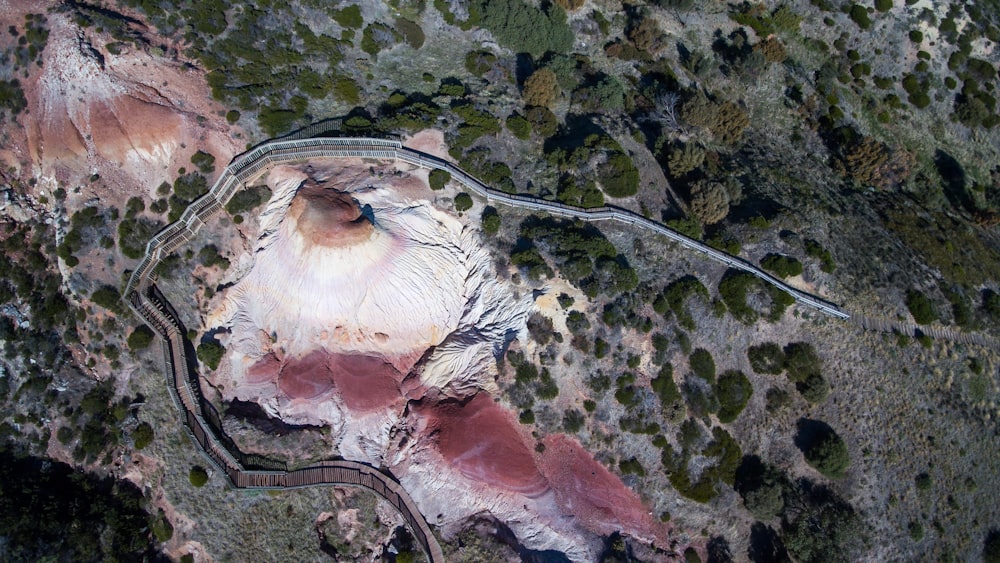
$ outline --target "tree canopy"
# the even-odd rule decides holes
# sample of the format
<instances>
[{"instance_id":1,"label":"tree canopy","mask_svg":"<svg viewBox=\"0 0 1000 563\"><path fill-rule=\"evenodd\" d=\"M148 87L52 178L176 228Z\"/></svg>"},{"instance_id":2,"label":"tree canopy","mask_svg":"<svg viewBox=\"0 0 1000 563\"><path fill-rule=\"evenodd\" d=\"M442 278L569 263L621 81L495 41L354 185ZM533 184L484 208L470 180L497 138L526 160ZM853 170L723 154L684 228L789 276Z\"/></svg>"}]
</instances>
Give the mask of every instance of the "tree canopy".
<instances>
[{"instance_id":1,"label":"tree canopy","mask_svg":"<svg viewBox=\"0 0 1000 563\"><path fill-rule=\"evenodd\" d=\"M571 49L573 42L573 35L566 21L566 15L563 9L553 4L546 5L542 8L535 7L521 0L474 0L470 6L470 14L477 13L481 25L492 33L499 43L519 53L527 53L537 58L547 52L564 53Z\"/></svg>"}]
</instances>

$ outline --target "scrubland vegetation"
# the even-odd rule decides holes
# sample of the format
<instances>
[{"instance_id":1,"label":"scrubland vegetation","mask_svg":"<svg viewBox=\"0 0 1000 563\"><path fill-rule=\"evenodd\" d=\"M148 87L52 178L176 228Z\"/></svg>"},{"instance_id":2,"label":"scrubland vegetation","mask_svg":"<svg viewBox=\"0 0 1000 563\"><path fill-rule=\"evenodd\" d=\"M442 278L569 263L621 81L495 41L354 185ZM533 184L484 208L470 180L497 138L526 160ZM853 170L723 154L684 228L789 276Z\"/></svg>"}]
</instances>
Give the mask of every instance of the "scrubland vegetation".
<instances>
[{"instance_id":1,"label":"scrubland vegetation","mask_svg":"<svg viewBox=\"0 0 1000 563\"><path fill-rule=\"evenodd\" d=\"M862 310L877 306L900 321L996 334L1000 315L1000 244L1000 168L996 164L998 15L990 6L959 2L927 7L910 2L710 3L670 0L614 6L572 0L536 3L521 0L394 3L393 8L325 2L124 0L164 36L182 38L181 52L153 44L121 13L77 3L61 6L79 25L114 37L103 49L112 56L129 46L155 50L202 68L227 121L243 128L255 141L338 115L344 133L384 135L441 127L456 162L495 188L588 208L614 204L634 210ZM909 559L998 559L1000 534L953 493L938 494L945 473L957 483L989 469L947 459L912 472L901 485L878 473L878 458L899 466L901 443L966 450L949 425L988 437L995 433L996 362L979 349L900 334L878 341L844 327L833 329L792 305L788 295L739 270L715 271L698 261L667 267L679 257L658 243L585 224L486 207L478 217L501 266L511 265L517 282L533 289L564 280L580 292L559 297L568 335L542 314L528 323L538 354L512 349L505 354L504 397L535 432L562 431L575 435L679 526L699 522L716 556L734 542L751 560L865 558L871 545L890 544ZM84 380L68 351L78 346L89 365L124 366L123 350L147 355L155 335L129 318L115 279L79 280L76 267L111 257L140 258L149 238L204 192L221 161L199 150L153 197L135 197L119 208L99 201L64 210L67 186L50 194L62 219L58 238L50 226L4 224L0 295L5 306L0 326L6 360L0 389L10 414L0 425L0 436L42 451L52 437L82 463L106 464L121 447L148 448L160 438L149 423L134 424L131 400L95 383L63 390L65 380ZM46 16L33 15L10 28L0 59L0 111L5 122L25 118L24 73L38 68L48 37ZM165 517L134 516L145 528L115 553L80 538L74 558L129 558L170 533ZM231 258L208 242L166 258L156 274L172 280L196 265L225 270ZM857 412L879 413L909 392L908 410L933 412L923 422L863 430ZM226 209L239 224L271 197L266 187L239 191ZM866 350L881 364L876 378L828 350ZM224 351L218 340L206 336L197 343L197 358L208 369L217 369ZM205 468L184 466L185 486L212 487ZM583 384L568 394L562 378L576 370ZM452 200L463 214L475 206L468 193ZM62 413L54 437L45 425L51 411ZM429 185L442 190L451 178L435 171ZM13 525L12 537L49 533ZM67 280L56 274L56 257L71 273ZM474 32L494 38L495 44L472 41Z\"/></svg>"}]
</instances>

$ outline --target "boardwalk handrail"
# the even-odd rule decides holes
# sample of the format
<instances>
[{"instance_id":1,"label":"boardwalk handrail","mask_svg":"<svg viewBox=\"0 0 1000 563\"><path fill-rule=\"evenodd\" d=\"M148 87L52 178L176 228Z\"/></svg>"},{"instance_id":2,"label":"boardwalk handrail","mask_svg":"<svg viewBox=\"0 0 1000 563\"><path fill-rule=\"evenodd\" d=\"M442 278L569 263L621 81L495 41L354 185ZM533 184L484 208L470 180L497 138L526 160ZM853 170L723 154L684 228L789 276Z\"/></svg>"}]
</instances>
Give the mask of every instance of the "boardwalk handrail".
<instances>
[{"instance_id":1,"label":"boardwalk handrail","mask_svg":"<svg viewBox=\"0 0 1000 563\"><path fill-rule=\"evenodd\" d=\"M145 253L126 284L122 300L163 338L165 363L171 397L185 414L185 427L204 455L236 488L281 489L326 484L357 486L373 491L391 503L401 514L432 563L444 561L443 553L428 525L407 493L391 475L359 462L344 460L333 460L290 471L282 462L241 452L234 441L224 433L218 411L202 396L198 375L185 350L185 332L176 313L149 278L161 260L193 237L210 216L222 210L238 189L268 168L278 164L313 158L354 157L403 161L420 167L447 171L460 184L492 202L588 221L613 220L650 230L734 268L750 273L788 293L798 302L838 318L849 317L834 304L791 286L743 259L711 247L684 234L629 210L612 205L589 209L493 189L449 161L403 146L399 140L356 137L300 138L308 132L263 143L234 158L206 194L193 201L177 220L154 235L147 244Z\"/></svg>"},{"instance_id":2,"label":"boardwalk handrail","mask_svg":"<svg viewBox=\"0 0 1000 563\"><path fill-rule=\"evenodd\" d=\"M699 252L730 267L749 273L791 295L797 302L844 320L850 316L833 303L794 287L744 259L714 248L685 234L626 209L615 206L584 208L518 194L510 194L490 187L451 162L404 146L398 140L351 137L281 139L264 143L235 158L208 192L189 206L178 221L154 236L147 246L146 256L131 276L125 290L126 295L135 289L139 281L147 277L155 266L155 259L160 257L156 250L166 247L165 242L186 230L193 237L205 218L222 209L238 188L251 177L269 166L301 159L328 157L357 157L401 160L421 167L447 171L456 181L481 196L498 203L589 221L612 220L640 227L661 234L685 247Z\"/></svg>"}]
</instances>

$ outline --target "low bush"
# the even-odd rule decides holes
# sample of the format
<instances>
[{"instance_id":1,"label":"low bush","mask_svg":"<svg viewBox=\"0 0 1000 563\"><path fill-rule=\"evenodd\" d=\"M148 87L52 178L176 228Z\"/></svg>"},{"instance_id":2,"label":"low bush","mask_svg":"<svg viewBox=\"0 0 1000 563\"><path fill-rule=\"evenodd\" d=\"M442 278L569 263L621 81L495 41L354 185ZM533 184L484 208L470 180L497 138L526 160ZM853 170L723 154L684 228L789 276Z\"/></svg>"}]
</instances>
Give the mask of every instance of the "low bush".
<instances>
[{"instance_id":1,"label":"low bush","mask_svg":"<svg viewBox=\"0 0 1000 563\"><path fill-rule=\"evenodd\" d=\"M212 338L199 344L196 351L198 359L212 370L217 369L222 358L226 350L222 344Z\"/></svg>"},{"instance_id":2,"label":"low bush","mask_svg":"<svg viewBox=\"0 0 1000 563\"><path fill-rule=\"evenodd\" d=\"M455 209L459 212L463 212L469 209L473 206L473 201L471 197L468 193L463 192L456 195L454 202Z\"/></svg>"},{"instance_id":3,"label":"low bush","mask_svg":"<svg viewBox=\"0 0 1000 563\"><path fill-rule=\"evenodd\" d=\"M245 214L250 212L271 199L272 191L266 186L255 186L236 192L226 205L226 210L230 215Z\"/></svg>"},{"instance_id":4,"label":"low bush","mask_svg":"<svg viewBox=\"0 0 1000 563\"><path fill-rule=\"evenodd\" d=\"M501 219L499 214L495 208L491 206L487 206L483 211L481 215L481 222L483 230L487 235L496 235L501 226Z\"/></svg>"},{"instance_id":5,"label":"low bush","mask_svg":"<svg viewBox=\"0 0 1000 563\"><path fill-rule=\"evenodd\" d=\"M756 373L774 375L780 374L785 369L785 356L783 350L778 344L769 342L757 345L750 346L747 351L748 359L751 367Z\"/></svg>"},{"instance_id":6,"label":"low bush","mask_svg":"<svg viewBox=\"0 0 1000 563\"><path fill-rule=\"evenodd\" d=\"M934 308L933 304L927 296L918 290L912 289L906 293L906 305L917 324L925 325L934 322L938 318Z\"/></svg>"},{"instance_id":7,"label":"low bush","mask_svg":"<svg viewBox=\"0 0 1000 563\"><path fill-rule=\"evenodd\" d=\"M91 300L96 304L115 313L120 313L122 309L121 295L115 287L109 285L105 285L100 287L91 294Z\"/></svg>"},{"instance_id":8,"label":"low bush","mask_svg":"<svg viewBox=\"0 0 1000 563\"><path fill-rule=\"evenodd\" d=\"M638 192L639 174L637 169L629 156L622 152L613 152L608 155L606 162L598 168L598 179L605 193L610 197L621 198L633 196Z\"/></svg>"},{"instance_id":9,"label":"low bush","mask_svg":"<svg viewBox=\"0 0 1000 563\"><path fill-rule=\"evenodd\" d=\"M447 170L435 169L430 172L428 177L429 185L432 190L440 190L444 188L451 179L451 175Z\"/></svg>"},{"instance_id":10,"label":"low bush","mask_svg":"<svg viewBox=\"0 0 1000 563\"><path fill-rule=\"evenodd\" d=\"M789 380L795 383L803 382L811 375L821 373L821 361L815 349L811 344L804 342L795 342L787 344L784 348L785 366Z\"/></svg>"},{"instance_id":11,"label":"low bush","mask_svg":"<svg viewBox=\"0 0 1000 563\"><path fill-rule=\"evenodd\" d=\"M729 370L720 375L715 385L715 393L720 405L717 415L720 423L728 423L734 421L742 411L753 394L753 388L747 377L741 372L737 370Z\"/></svg>"},{"instance_id":12,"label":"low bush","mask_svg":"<svg viewBox=\"0 0 1000 563\"><path fill-rule=\"evenodd\" d=\"M661 403L661 406L665 409L679 402L682 397L673 378L673 369L671 364L667 363L662 366L657 376L651 380L651 388L657 395Z\"/></svg>"},{"instance_id":13,"label":"low bush","mask_svg":"<svg viewBox=\"0 0 1000 563\"><path fill-rule=\"evenodd\" d=\"M772 253L765 256L761 261L761 266L765 269L773 273L782 278L800 275L803 271L802 263L793 257L779 254Z\"/></svg>"},{"instance_id":14,"label":"low bush","mask_svg":"<svg viewBox=\"0 0 1000 563\"><path fill-rule=\"evenodd\" d=\"M716 366L713 358L710 352L702 348L698 348L693 351L689 357L690 366L693 373L702 379L710 383L714 383L716 376Z\"/></svg>"},{"instance_id":15,"label":"low bush","mask_svg":"<svg viewBox=\"0 0 1000 563\"><path fill-rule=\"evenodd\" d=\"M573 34L566 20L566 15L564 9L552 4L547 4L540 8L520 0L473 0L469 5L470 19L475 15L479 18L481 26L491 32L499 43L519 53L528 53L537 59L547 52L564 53L572 48Z\"/></svg>"},{"instance_id":16,"label":"low bush","mask_svg":"<svg viewBox=\"0 0 1000 563\"><path fill-rule=\"evenodd\" d=\"M868 30L871 26L871 21L869 17L867 9L863 6L859 4L853 4L849 10L849 17L863 30Z\"/></svg>"},{"instance_id":17,"label":"low bush","mask_svg":"<svg viewBox=\"0 0 1000 563\"><path fill-rule=\"evenodd\" d=\"M137 327L130 333L127 339L127 344L130 350L136 352L148 348L155 336L154 332L147 326L143 324Z\"/></svg>"},{"instance_id":18,"label":"low bush","mask_svg":"<svg viewBox=\"0 0 1000 563\"><path fill-rule=\"evenodd\" d=\"M515 113L506 119L506 126L512 133L515 137L522 140L526 140L530 138L531 130L531 123L522 115Z\"/></svg>"},{"instance_id":19,"label":"low bush","mask_svg":"<svg viewBox=\"0 0 1000 563\"><path fill-rule=\"evenodd\" d=\"M189 482L195 487L203 487L208 481L209 476L206 470L200 466L193 466L189 472Z\"/></svg>"},{"instance_id":20,"label":"low bush","mask_svg":"<svg viewBox=\"0 0 1000 563\"><path fill-rule=\"evenodd\" d=\"M830 429L828 432L824 432L817 436L814 442L808 444L803 453L807 462L814 468L826 477L833 479L838 479L843 477L850 462L849 452L846 445L840 436Z\"/></svg>"},{"instance_id":21,"label":"low bush","mask_svg":"<svg viewBox=\"0 0 1000 563\"><path fill-rule=\"evenodd\" d=\"M141 422L132 433L134 444L136 450L141 450L148 446L152 441L154 437L154 431L151 425L147 422Z\"/></svg>"}]
</instances>

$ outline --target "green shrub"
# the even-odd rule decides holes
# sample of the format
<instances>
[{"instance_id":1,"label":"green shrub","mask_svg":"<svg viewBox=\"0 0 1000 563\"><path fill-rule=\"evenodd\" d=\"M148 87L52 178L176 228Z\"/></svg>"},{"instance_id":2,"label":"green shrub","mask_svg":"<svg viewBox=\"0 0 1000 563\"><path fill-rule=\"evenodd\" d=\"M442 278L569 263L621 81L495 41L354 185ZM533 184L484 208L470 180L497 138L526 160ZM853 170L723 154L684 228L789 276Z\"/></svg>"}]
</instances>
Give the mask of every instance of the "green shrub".
<instances>
[{"instance_id":1,"label":"green shrub","mask_svg":"<svg viewBox=\"0 0 1000 563\"><path fill-rule=\"evenodd\" d=\"M494 54L488 51L470 51L465 58L465 67L470 73L480 78L496 64L498 58Z\"/></svg>"},{"instance_id":2,"label":"green shrub","mask_svg":"<svg viewBox=\"0 0 1000 563\"><path fill-rule=\"evenodd\" d=\"M364 22L359 5L350 5L338 11L331 12L331 17L342 27L349 29L359 29Z\"/></svg>"},{"instance_id":3,"label":"green shrub","mask_svg":"<svg viewBox=\"0 0 1000 563\"><path fill-rule=\"evenodd\" d=\"M75 433L73 429L67 426L60 426L56 433L56 437L60 444L66 446L70 444L75 437Z\"/></svg>"},{"instance_id":4,"label":"green shrub","mask_svg":"<svg viewBox=\"0 0 1000 563\"><path fill-rule=\"evenodd\" d=\"M716 376L716 366L713 358L710 352L702 348L698 348L693 351L689 357L690 367L694 374L710 383L714 383Z\"/></svg>"},{"instance_id":5,"label":"green shrub","mask_svg":"<svg viewBox=\"0 0 1000 563\"><path fill-rule=\"evenodd\" d=\"M432 190L440 190L444 188L447 183L451 180L451 175L447 170L435 169L430 172L428 177L429 185Z\"/></svg>"},{"instance_id":6,"label":"green shrub","mask_svg":"<svg viewBox=\"0 0 1000 563\"><path fill-rule=\"evenodd\" d=\"M804 342L795 342L787 344L784 348L785 366L789 380L795 383L803 382L811 375L821 373L821 361L815 349L812 344Z\"/></svg>"},{"instance_id":7,"label":"green shrub","mask_svg":"<svg viewBox=\"0 0 1000 563\"><path fill-rule=\"evenodd\" d=\"M531 130L531 123L522 115L515 113L506 119L506 126L512 133L515 137L522 140L526 140L530 138Z\"/></svg>"},{"instance_id":8,"label":"green shrub","mask_svg":"<svg viewBox=\"0 0 1000 563\"><path fill-rule=\"evenodd\" d=\"M682 397L673 378L673 372L672 365L668 363L662 366L657 376L651 380L651 388L658 396L662 407L665 409L679 402Z\"/></svg>"},{"instance_id":9,"label":"green shrub","mask_svg":"<svg viewBox=\"0 0 1000 563\"><path fill-rule=\"evenodd\" d=\"M164 223L140 217L135 219L123 219L118 226L118 245L124 255L129 258L140 259L150 238L163 228Z\"/></svg>"},{"instance_id":10,"label":"green shrub","mask_svg":"<svg viewBox=\"0 0 1000 563\"><path fill-rule=\"evenodd\" d=\"M27 106L27 101L23 93L20 82L16 79L10 80L0 80L0 109L7 110L15 116L21 113Z\"/></svg>"},{"instance_id":11,"label":"green shrub","mask_svg":"<svg viewBox=\"0 0 1000 563\"><path fill-rule=\"evenodd\" d=\"M170 540L173 536L174 531L173 527L165 515L162 509L160 509L157 516L151 519L150 529L158 542L162 543Z\"/></svg>"},{"instance_id":12,"label":"green shrub","mask_svg":"<svg viewBox=\"0 0 1000 563\"><path fill-rule=\"evenodd\" d=\"M747 351L748 360L753 370L757 373L775 375L779 374L785 369L785 358L783 350L778 344L769 342L757 345L750 346Z\"/></svg>"},{"instance_id":13,"label":"green shrub","mask_svg":"<svg viewBox=\"0 0 1000 563\"><path fill-rule=\"evenodd\" d=\"M222 270L226 270L230 265L230 261L221 255L217 247L213 244L210 244L203 247L198 254L198 259L201 264L206 267L212 267L217 266Z\"/></svg>"},{"instance_id":14,"label":"green shrub","mask_svg":"<svg viewBox=\"0 0 1000 563\"><path fill-rule=\"evenodd\" d=\"M780 412L792 404L792 398L790 394L782 389L775 387L771 387L766 394L766 411L773 414Z\"/></svg>"},{"instance_id":15,"label":"green shrub","mask_svg":"<svg viewBox=\"0 0 1000 563\"><path fill-rule=\"evenodd\" d=\"M742 411L753 394L753 388L747 377L741 372L737 370L729 370L720 375L715 385L715 393L720 405L717 415L720 423L728 423L734 421Z\"/></svg>"},{"instance_id":16,"label":"green shrub","mask_svg":"<svg viewBox=\"0 0 1000 563\"><path fill-rule=\"evenodd\" d=\"M599 338L595 338L594 347L594 354L596 359L602 359L606 356L610 349L610 345L604 340L598 337Z\"/></svg>"},{"instance_id":17,"label":"green shrub","mask_svg":"<svg viewBox=\"0 0 1000 563\"><path fill-rule=\"evenodd\" d=\"M761 266L765 269L770 271L780 277L785 278L802 274L803 270L803 266L798 260L793 257L772 253L764 257L761 261Z\"/></svg>"},{"instance_id":18,"label":"green shrub","mask_svg":"<svg viewBox=\"0 0 1000 563\"><path fill-rule=\"evenodd\" d=\"M585 421L584 415L579 411L575 409L569 409L564 414L562 424L564 430L568 433L573 434L577 432L582 428Z\"/></svg>"},{"instance_id":19,"label":"green shrub","mask_svg":"<svg viewBox=\"0 0 1000 563\"><path fill-rule=\"evenodd\" d=\"M115 313L120 313L122 310L122 304L120 292L114 287L109 285L103 285L91 294L91 300L96 304Z\"/></svg>"},{"instance_id":20,"label":"green shrub","mask_svg":"<svg viewBox=\"0 0 1000 563\"><path fill-rule=\"evenodd\" d=\"M868 30L871 26L871 22L867 10L864 6L857 4L853 4L850 8L849 12L850 18L863 30Z\"/></svg>"},{"instance_id":21,"label":"green shrub","mask_svg":"<svg viewBox=\"0 0 1000 563\"><path fill-rule=\"evenodd\" d=\"M454 204L456 211L462 212L470 209L473 205L473 201L471 197L468 193L463 192L456 195L454 202Z\"/></svg>"},{"instance_id":22,"label":"green shrub","mask_svg":"<svg viewBox=\"0 0 1000 563\"><path fill-rule=\"evenodd\" d=\"M906 295L906 305L917 324L925 325L934 322L938 318L932 302L921 292L912 288Z\"/></svg>"},{"instance_id":23,"label":"green shrub","mask_svg":"<svg viewBox=\"0 0 1000 563\"><path fill-rule=\"evenodd\" d=\"M495 235L499 231L501 224L501 219L499 214L495 208L491 206L484 207L481 217L481 222L483 230L487 235Z\"/></svg>"},{"instance_id":24,"label":"green shrub","mask_svg":"<svg viewBox=\"0 0 1000 563\"><path fill-rule=\"evenodd\" d=\"M645 470L639 461L635 457L627 459L624 459L619 462L619 468L622 474L632 474L641 477L645 476L646 474Z\"/></svg>"},{"instance_id":25,"label":"green shrub","mask_svg":"<svg viewBox=\"0 0 1000 563\"><path fill-rule=\"evenodd\" d=\"M153 331L147 325L140 325L130 333L127 339L127 344L130 350L134 352L148 348L155 336Z\"/></svg>"},{"instance_id":26,"label":"green shrub","mask_svg":"<svg viewBox=\"0 0 1000 563\"><path fill-rule=\"evenodd\" d=\"M532 130L538 134L541 138L546 139L553 136L558 129L558 121L556 117L549 108L543 107L532 107L525 110L525 116L532 125Z\"/></svg>"},{"instance_id":27,"label":"green shrub","mask_svg":"<svg viewBox=\"0 0 1000 563\"><path fill-rule=\"evenodd\" d=\"M837 269L831 253L818 242L812 239L806 239L804 244L807 255L819 259L821 262L820 270L826 273L832 273Z\"/></svg>"},{"instance_id":28,"label":"green shrub","mask_svg":"<svg viewBox=\"0 0 1000 563\"><path fill-rule=\"evenodd\" d=\"M215 168L215 156L200 150L199 150L192 155L190 160L192 164L194 164L202 174L211 174Z\"/></svg>"},{"instance_id":29,"label":"green shrub","mask_svg":"<svg viewBox=\"0 0 1000 563\"><path fill-rule=\"evenodd\" d=\"M806 461L814 468L826 477L833 479L838 479L843 477L850 462L849 452L845 443L836 433L831 431L820 436L817 441L809 446L804 452Z\"/></svg>"},{"instance_id":30,"label":"green shrub","mask_svg":"<svg viewBox=\"0 0 1000 563\"><path fill-rule=\"evenodd\" d=\"M209 476L206 470L200 466L194 466L190 469L189 476L189 480L192 486L200 488L204 486L208 481Z\"/></svg>"},{"instance_id":31,"label":"green shrub","mask_svg":"<svg viewBox=\"0 0 1000 563\"><path fill-rule=\"evenodd\" d=\"M676 280L665 287L661 294L657 296L653 303L654 310L661 315L671 312L676 316L680 325L687 330L695 330L694 318L685 306L687 299L692 296L697 296L707 303L709 299L708 291L698 278L689 275Z\"/></svg>"},{"instance_id":32,"label":"green shrub","mask_svg":"<svg viewBox=\"0 0 1000 563\"><path fill-rule=\"evenodd\" d=\"M250 212L271 199L272 191L266 186L262 185L248 188L236 192L226 205L227 212L231 215L245 214Z\"/></svg>"},{"instance_id":33,"label":"green shrub","mask_svg":"<svg viewBox=\"0 0 1000 563\"><path fill-rule=\"evenodd\" d=\"M915 477L915 484L918 490L925 491L931 489L933 483L932 479L928 473L922 472Z\"/></svg>"},{"instance_id":34,"label":"green shrub","mask_svg":"<svg viewBox=\"0 0 1000 563\"><path fill-rule=\"evenodd\" d=\"M348 77L338 77L334 83L333 90L335 97L351 105L357 105L360 101L360 89L357 83L352 79Z\"/></svg>"},{"instance_id":35,"label":"green shrub","mask_svg":"<svg viewBox=\"0 0 1000 563\"><path fill-rule=\"evenodd\" d=\"M197 348L197 355L198 359L212 370L216 370L225 352L224 346L216 340L207 340L199 344Z\"/></svg>"},{"instance_id":36,"label":"green shrub","mask_svg":"<svg viewBox=\"0 0 1000 563\"><path fill-rule=\"evenodd\" d=\"M802 381L796 383L796 389L806 400L812 404L818 404L823 402L826 398L829 392L829 385L826 379L819 373L811 373Z\"/></svg>"},{"instance_id":37,"label":"green shrub","mask_svg":"<svg viewBox=\"0 0 1000 563\"><path fill-rule=\"evenodd\" d=\"M875 0L875 9L880 12L886 12L890 10L893 6L893 0Z\"/></svg>"},{"instance_id":38,"label":"green shrub","mask_svg":"<svg viewBox=\"0 0 1000 563\"><path fill-rule=\"evenodd\" d=\"M621 198L633 196L638 192L639 174L637 169L629 156L621 152L614 152L609 154L605 163L598 168L598 179L605 193L610 197Z\"/></svg>"},{"instance_id":39,"label":"green shrub","mask_svg":"<svg viewBox=\"0 0 1000 563\"><path fill-rule=\"evenodd\" d=\"M747 304L747 290L758 283L757 278L750 273L739 271L731 270L720 280L718 291L720 296L730 312L735 318L746 324L753 324L758 318L757 312Z\"/></svg>"},{"instance_id":40,"label":"green shrub","mask_svg":"<svg viewBox=\"0 0 1000 563\"><path fill-rule=\"evenodd\" d=\"M415 22L397 17L396 24L396 28L402 35L405 41L414 49L420 49L423 45L425 41L425 34L421 27Z\"/></svg>"},{"instance_id":41,"label":"green shrub","mask_svg":"<svg viewBox=\"0 0 1000 563\"><path fill-rule=\"evenodd\" d=\"M136 450L141 450L148 446L152 441L154 437L154 431L151 425L147 422L141 422L132 433L133 442Z\"/></svg>"},{"instance_id":42,"label":"green shrub","mask_svg":"<svg viewBox=\"0 0 1000 563\"><path fill-rule=\"evenodd\" d=\"M537 59L546 52L564 53L572 49L573 35L566 21L566 15L563 9L553 4L546 4L542 9L526 3L522 0L473 0L469 5L470 17L474 13L479 16L480 25L491 32L499 43L519 53L528 53Z\"/></svg>"}]
</instances>

